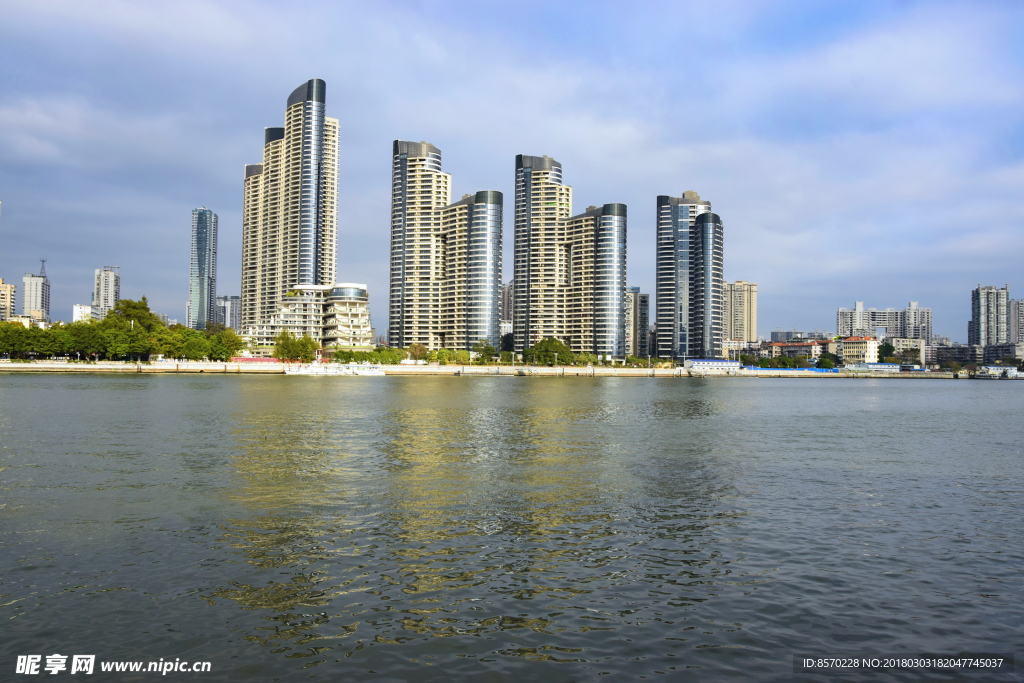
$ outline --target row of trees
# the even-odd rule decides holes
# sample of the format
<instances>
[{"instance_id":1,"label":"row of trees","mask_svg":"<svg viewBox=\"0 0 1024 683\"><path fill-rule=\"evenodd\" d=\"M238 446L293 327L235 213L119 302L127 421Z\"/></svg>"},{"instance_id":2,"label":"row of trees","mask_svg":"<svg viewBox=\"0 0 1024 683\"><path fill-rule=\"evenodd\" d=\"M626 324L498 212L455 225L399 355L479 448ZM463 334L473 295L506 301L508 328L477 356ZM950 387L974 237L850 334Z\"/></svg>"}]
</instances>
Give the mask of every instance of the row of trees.
<instances>
[{"instance_id":1,"label":"row of trees","mask_svg":"<svg viewBox=\"0 0 1024 683\"><path fill-rule=\"evenodd\" d=\"M149 360L151 356L161 355L167 358L189 360L228 360L245 346L243 340L232 330L213 323L204 331L193 330L182 325L167 326L149 310L147 299L136 301L123 299L101 320L81 321L69 324L55 323L47 329L27 328L19 324L0 322L0 355L13 359L27 359L63 357L79 360Z\"/></svg>"}]
</instances>

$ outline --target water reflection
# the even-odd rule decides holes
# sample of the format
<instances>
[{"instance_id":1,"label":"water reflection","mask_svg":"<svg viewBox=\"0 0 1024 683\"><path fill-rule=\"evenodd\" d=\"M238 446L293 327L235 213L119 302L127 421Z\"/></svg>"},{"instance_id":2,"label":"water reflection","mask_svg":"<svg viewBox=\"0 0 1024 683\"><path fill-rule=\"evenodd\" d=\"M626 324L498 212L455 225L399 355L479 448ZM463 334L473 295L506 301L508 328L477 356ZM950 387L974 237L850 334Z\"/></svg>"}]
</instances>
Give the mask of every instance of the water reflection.
<instances>
[{"instance_id":1,"label":"water reflection","mask_svg":"<svg viewBox=\"0 0 1024 683\"><path fill-rule=\"evenodd\" d=\"M666 638L676 622L665 614L696 608L713 597L715 581L734 575L738 555L713 536L736 522L737 515L718 504L730 486L713 463L705 440L685 426L718 408L700 396L680 398L671 413L680 428L667 440L645 438L635 427L642 414L603 384L584 379L538 382L504 379L476 382L446 380L443 390L429 381L413 380L384 407L340 415L310 406L315 397L289 396L286 412L279 397L260 412L248 411L234 432L236 485L230 496L261 512L225 526L220 540L240 552L249 567L233 581L207 593L212 605L226 600L257 614L264 625L244 620L246 638L284 656L319 663L352 655L365 647L400 646L417 640L429 653L432 639L458 639L458 652L475 657L500 656L567 663L598 660L610 637ZM354 452L347 447L346 430L354 426L373 437L373 449ZM493 639L499 633L526 640L517 647L505 647ZM346 402L360 404L371 397L348 395Z\"/></svg>"}]
</instances>

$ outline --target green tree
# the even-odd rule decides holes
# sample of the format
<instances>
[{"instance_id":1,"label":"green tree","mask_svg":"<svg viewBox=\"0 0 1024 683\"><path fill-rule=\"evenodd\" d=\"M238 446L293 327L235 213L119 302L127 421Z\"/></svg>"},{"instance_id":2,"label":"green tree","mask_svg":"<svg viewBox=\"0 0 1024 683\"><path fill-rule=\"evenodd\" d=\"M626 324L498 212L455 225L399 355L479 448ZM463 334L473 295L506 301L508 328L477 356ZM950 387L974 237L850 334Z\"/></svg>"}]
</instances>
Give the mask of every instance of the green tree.
<instances>
[{"instance_id":1,"label":"green tree","mask_svg":"<svg viewBox=\"0 0 1024 683\"><path fill-rule=\"evenodd\" d=\"M548 337L535 345L535 346L524 349L523 354L524 362L535 364L548 365L554 365L556 362L561 363L566 363L570 362L574 359L574 355L569 347L555 337Z\"/></svg>"},{"instance_id":2,"label":"green tree","mask_svg":"<svg viewBox=\"0 0 1024 683\"><path fill-rule=\"evenodd\" d=\"M470 352L466 350L459 350L455 352L455 363L461 365L469 365L471 361Z\"/></svg>"},{"instance_id":3,"label":"green tree","mask_svg":"<svg viewBox=\"0 0 1024 683\"><path fill-rule=\"evenodd\" d=\"M316 353L320 348L320 344L309 335L307 334L297 341L298 351L298 356L301 361L305 363L312 363L316 358Z\"/></svg>"},{"instance_id":4,"label":"green tree","mask_svg":"<svg viewBox=\"0 0 1024 683\"><path fill-rule=\"evenodd\" d=\"M280 332L275 338L275 344L273 352L273 356L283 361L292 361L300 358L301 352L297 339L286 329Z\"/></svg>"},{"instance_id":5,"label":"green tree","mask_svg":"<svg viewBox=\"0 0 1024 683\"><path fill-rule=\"evenodd\" d=\"M513 351L504 350L500 352L500 362L503 364L512 364Z\"/></svg>"},{"instance_id":6,"label":"green tree","mask_svg":"<svg viewBox=\"0 0 1024 683\"><path fill-rule=\"evenodd\" d=\"M878 357L885 360L882 362L895 362L887 359L895 357L895 346L887 342L878 346Z\"/></svg>"},{"instance_id":7,"label":"green tree","mask_svg":"<svg viewBox=\"0 0 1024 683\"><path fill-rule=\"evenodd\" d=\"M414 360L422 360L426 358L428 352L426 347L420 343L413 343L408 350L409 356Z\"/></svg>"},{"instance_id":8,"label":"green tree","mask_svg":"<svg viewBox=\"0 0 1024 683\"><path fill-rule=\"evenodd\" d=\"M437 352L437 361L439 365L448 365L452 357L452 353L450 350L441 348Z\"/></svg>"},{"instance_id":9,"label":"green tree","mask_svg":"<svg viewBox=\"0 0 1024 683\"><path fill-rule=\"evenodd\" d=\"M501 351L506 352L514 352L514 336L511 332L502 336L500 341Z\"/></svg>"},{"instance_id":10,"label":"green tree","mask_svg":"<svg viewBox=\"0 0 1024 683\"><path fill-rule=\"evenodd\" d=\"M829 369L837 367L842 364L840 358L835 354L827 352L822 352L818 358L817 367Z\"/></svg>"},{"instance_id":11,"label":"green tree","mask_svg":"<svg viewBox=\"0 0 1024 683\"><path fill-rule=\"evenodd\" d=\"M496 352L496 349L485 339L479 339L472 348L472 351L477 354L478 361L481 365L486 364L492 359Z\"/></svg>"}]
</instances>

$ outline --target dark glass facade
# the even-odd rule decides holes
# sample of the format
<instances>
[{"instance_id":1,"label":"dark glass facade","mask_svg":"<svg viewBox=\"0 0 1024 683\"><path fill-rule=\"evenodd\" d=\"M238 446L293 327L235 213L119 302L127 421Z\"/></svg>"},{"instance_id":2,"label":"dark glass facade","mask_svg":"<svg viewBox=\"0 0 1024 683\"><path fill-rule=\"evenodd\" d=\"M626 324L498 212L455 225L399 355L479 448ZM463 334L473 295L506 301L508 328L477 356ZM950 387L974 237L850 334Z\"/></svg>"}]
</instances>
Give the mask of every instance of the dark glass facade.
<instances>
[{"instance_id":1,"label":"dark glass facade","mask_svg":"<svg viewBox=\"0 0 1024 683\"><path fill-rule=\"evenodd\" d=\"M217 215L209 209L199 208L192 210L192 232L188 318L187 325L193 329L204 330L208 323L217 321L216 302L217 229Z\"/></svg>"},{"instance_id":2,"label":"dark glass facade","mask_svg":"<svg viewBox=\"0 0 1024 683\"><path fill-rule=\"evenodd\" d=\"M695 218L690 241L690 287L689 348L688 357L713 359L722 357L723 324L724 320L724 278L723 267L724 233L720 217L716 213L705 212Z\"/></svg>"}]
</instances>

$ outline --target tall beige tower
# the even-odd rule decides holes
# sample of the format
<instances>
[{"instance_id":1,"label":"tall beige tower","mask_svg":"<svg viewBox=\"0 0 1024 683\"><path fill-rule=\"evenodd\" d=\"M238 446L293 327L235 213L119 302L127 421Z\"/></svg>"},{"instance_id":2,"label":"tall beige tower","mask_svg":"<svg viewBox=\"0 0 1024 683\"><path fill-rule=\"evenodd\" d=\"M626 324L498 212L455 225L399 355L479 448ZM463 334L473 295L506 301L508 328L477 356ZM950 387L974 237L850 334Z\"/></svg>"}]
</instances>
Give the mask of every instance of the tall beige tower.
<instances>
[{"instance_id":1,"label":"tall beige tower","mask_svg":"<svg viewBox=\"0 0 1024 683\"><path fill-rule=\"evenodd\" d=\"M569 255L566 240L566 221L572 216L572 188L562 184L562 165L553 158L517 155L516 160L515 229L514 237L513 330L516 351L520 352L547 337L565 338L566 332L565 288L569 278Z\"/></svg>"},{"instance_id":2,"label":"tall beige tower","mask_svg":"<svg viewBox=\"0 0 1024 683\"><path fill-rule=\"evenodd\" d=\"M757 342L757 284L744 281L724 284L724 308L723 339L742 340L749 343Z\"/></svg>"},{"instance_id":3,"label":"tall beige tower","mask_svg":"<svg viewBox=\"0 0 1024 683\"><path fill-rule=\"evenodd\" d=\"M393 144L389 326L389 345L404 348L416 343L432 348L441 348L445 342L441 327L441 291L444 268L442 257L445 251L442 235L442 209L451 203L451 176L441 170L441 150L429 143L395 140Z\"/></svg>"},{"instance_id":4,"label":"tall beige tower","mask_svg":"<svg viewBox=\"0 0 1024 683\"><path fill-rule=\"evenodd\" d=\"M313 79L295 89L287 99L284 128L266 128L262 163L246 165L243 195L242 314L241 326L244 336L257 336L257 328L270 324L286 292L297 286L333 284L336 275L337 227L338 141L339 121L325 116L326 87L323 80Z\"/></svg>"}]
</instances>

